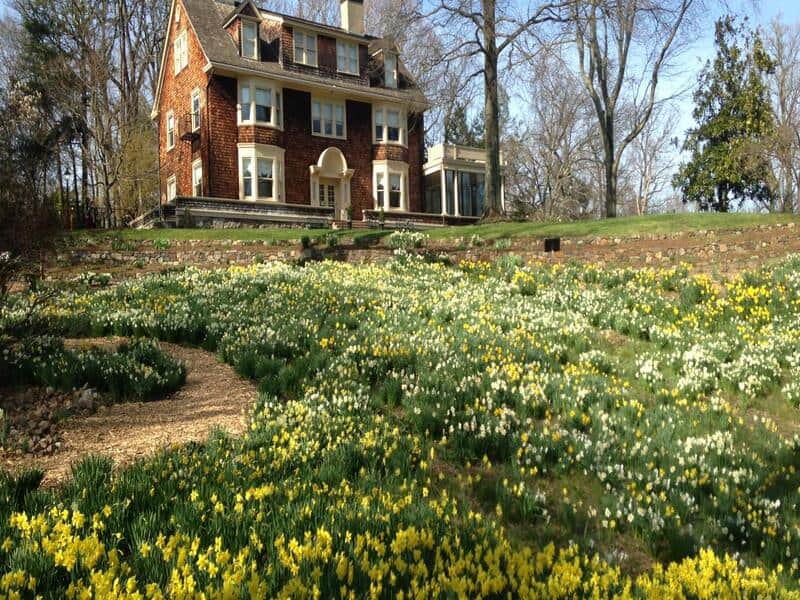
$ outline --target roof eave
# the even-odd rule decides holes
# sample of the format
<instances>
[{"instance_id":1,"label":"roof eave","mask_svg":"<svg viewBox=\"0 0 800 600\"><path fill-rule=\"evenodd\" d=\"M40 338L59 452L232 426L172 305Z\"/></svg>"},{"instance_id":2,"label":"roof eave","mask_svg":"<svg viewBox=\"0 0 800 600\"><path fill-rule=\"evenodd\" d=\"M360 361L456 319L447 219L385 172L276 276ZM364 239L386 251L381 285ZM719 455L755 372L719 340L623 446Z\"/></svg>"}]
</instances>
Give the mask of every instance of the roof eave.
<instances>
[{"instance_id":1,"label":"roof eave","mask_svg":"<svg viewBox=\"0 0 800 600\"><path fill-rule=\"evenodd\" d=\"M404 103L410 108L412 112L419 113L429 110L432 106L420 91L419 93L422 99L398 98L393 95L381 93L377 88L367 88L360 90L338 86L335 81L328 83L299 79L296 74L270 73L238 65L233 65L221 62L209 61L204 70L208 72L215 70L269 78L288 83L312 88L319 87L326 87L355 98L361 97L376 101Z\"/></svg>"}]
</instances>

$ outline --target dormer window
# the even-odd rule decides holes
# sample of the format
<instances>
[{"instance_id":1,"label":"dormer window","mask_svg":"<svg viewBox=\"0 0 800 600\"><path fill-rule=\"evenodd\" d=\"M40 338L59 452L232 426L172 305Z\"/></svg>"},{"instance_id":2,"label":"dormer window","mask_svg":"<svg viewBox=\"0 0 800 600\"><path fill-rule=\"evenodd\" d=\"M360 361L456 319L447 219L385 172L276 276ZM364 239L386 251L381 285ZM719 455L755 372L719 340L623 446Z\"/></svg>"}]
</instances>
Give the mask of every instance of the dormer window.
<instances>
[{"instance_id":1,"label":"dormer window","mask_svg":"<svg viewBox=\"0 0 800 600\"><path fill-rule=\"evenodd\" d=\"M259 44L258 25L256 22L247 20L242 20L241 52L243 57L258 60L259 58Z\"/></svg>"},{"instance_id":2,"label":"dormer window","mask_svg":"<svg viewBox=\"0 0 800 600\"><path fill-rule=\"evenodd\" d=\"M294 62L315 67L317 66L317 39L316 35L308 33L295 29L293 34L294 42Z\"/></svg>"},{"instance_id":3,"label":"dormer window","mask_svg":"<svg viewBox=\"0 0 800 600\"><path fill-rule=\"evenodd\" d=\"M398 79L397 74L397 55L390 53L386 53L384 58L385 80L385 86L388 88L397 88Z\"/></svg>"},{"instance_id":4,"label":"dormer window","mask_svg":"<svg viewBox=\"0 0 800 600\"><path fill-rule=\"evenodd\" d=\"M358 75L359 71L358 44L337 40L337 68L339 72Z\"/></svg>"}]
</instances>

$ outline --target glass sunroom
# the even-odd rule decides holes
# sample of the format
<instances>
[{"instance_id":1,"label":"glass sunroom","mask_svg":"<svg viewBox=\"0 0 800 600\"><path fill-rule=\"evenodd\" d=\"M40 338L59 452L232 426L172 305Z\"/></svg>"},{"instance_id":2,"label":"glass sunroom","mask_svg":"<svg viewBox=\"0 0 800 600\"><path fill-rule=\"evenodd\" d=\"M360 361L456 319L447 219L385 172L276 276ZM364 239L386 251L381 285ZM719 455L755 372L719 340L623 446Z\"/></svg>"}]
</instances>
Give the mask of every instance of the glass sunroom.
<instances>
[{"instance_id":1,"label":"glass sunroom","mask_svg":"<svg viewBox=\"0 0 800 600\"><path fill-rule=\"evenodd\" d=\"M483 214L485 195L485 153L483 149L447 144L440 144L429 149L428 160L424 166L424 183L423 210L427 213L461 217L479 217ZM504 187L501 180L501 197L504 204Z\"/></svg>"}]
</instances>

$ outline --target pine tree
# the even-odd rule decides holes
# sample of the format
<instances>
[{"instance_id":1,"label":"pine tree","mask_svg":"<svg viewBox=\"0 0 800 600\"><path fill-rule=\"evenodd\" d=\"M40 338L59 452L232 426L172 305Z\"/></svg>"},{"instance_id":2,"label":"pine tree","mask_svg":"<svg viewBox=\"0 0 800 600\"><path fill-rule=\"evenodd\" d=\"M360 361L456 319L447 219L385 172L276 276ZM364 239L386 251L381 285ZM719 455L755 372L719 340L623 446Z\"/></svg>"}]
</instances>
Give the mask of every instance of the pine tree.
<instances>
[{"instance_id":1,"label":"pine tree","mask_svg":"<svg viewBox=\"0 0 800 600\"><path fill-rule=\"evenodd\" d=\"M694 95L695 107L693 114L697 126L689 131L682 150L691 153L691 158L681 168L673 183L682 190L684 202L696 202L700 209L726 212L733 206L740 206L747 200L766 206L771 204L774 186L769 160L764 150L775 130L775 119L764 78L776 66L765 49L759 34L746 29L746 24L736 25L734 17L728 16L717 21L715 29L716 58L708 62L700 75L698 88Z\"/></svg>"},{"instance_id":2,"label":"pine tree","mask_svg":"<svg viewBox=\"0 0 800 600\"><path fill-rule=\"evenodd\" d=\"M483 136L483 111L470 122L467 112L467 105L460 103L454 106L452 113L445 118L444 129L445 143L474 147L483 147L484 143Z\"/></svg>"}]
</instances>

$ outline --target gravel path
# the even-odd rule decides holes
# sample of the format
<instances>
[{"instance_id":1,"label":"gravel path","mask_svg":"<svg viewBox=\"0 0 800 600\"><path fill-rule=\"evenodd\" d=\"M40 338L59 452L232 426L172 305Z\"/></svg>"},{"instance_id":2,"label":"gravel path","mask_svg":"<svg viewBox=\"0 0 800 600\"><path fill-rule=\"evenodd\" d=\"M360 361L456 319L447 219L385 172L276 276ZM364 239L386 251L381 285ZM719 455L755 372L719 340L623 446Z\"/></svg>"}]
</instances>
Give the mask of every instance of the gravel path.
<instances>
[{"instance_id":1,"label":"gravel path","mask_svg":"<svg viewBox=\"0 0 800 600\"><path fill-rule=\"evenodd\" d=\"M48 457L11 459L4 466L12 469L28 466L39 468L45 472L44 485L54 485L69 478L71 464L90 454L112 457L117 467L124 465L151 454L166 446L179 445L192 441L205 441L213 429L220 428L233 435L240 435L247 426L248 415L256 400L256 386L251 382L242 378L229 366L218 361L215 355L203 350L161 342L161 347L187 365L187 381L182 388L164 400L144 403L122 403L100 408L93 416L71 418L58 425L63 434L64 446L60 452ZM123 339L104 339L70 340L69 346L102 346L112 351Z\"/></svg>"}]
</instances>

